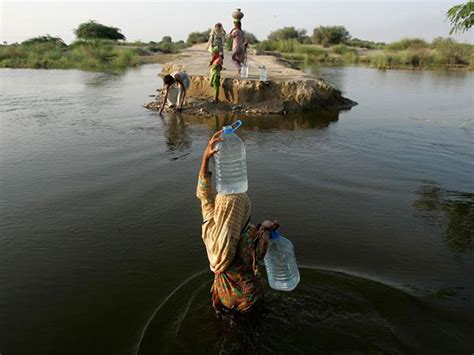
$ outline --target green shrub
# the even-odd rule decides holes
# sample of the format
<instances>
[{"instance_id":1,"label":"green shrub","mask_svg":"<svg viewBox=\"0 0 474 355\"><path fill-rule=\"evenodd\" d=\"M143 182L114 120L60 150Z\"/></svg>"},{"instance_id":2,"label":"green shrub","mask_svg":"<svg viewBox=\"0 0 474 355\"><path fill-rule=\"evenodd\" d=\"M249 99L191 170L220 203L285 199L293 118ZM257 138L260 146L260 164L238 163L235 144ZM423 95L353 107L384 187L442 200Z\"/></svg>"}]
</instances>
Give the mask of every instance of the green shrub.
<instances>
[{"instance_id":1,"label":"green shrub","mask_svg":"<svg viewBox=\"0 0 474 355\"><path fill-rule=\"evenodd\" d=\"M472 57L474 53L474 46L467 44L461 44L450 38L446 38L438 37L432 41L431 46L437 53L437 61L442 65L472 65Z\"/></svg>"},{"instance_id":2,"label":"green shrub","mask_svg":"<svg viewBox=\"0 0 474 355\"><path fill-rule=\"evenodd\" d=\"M267 38L267 40L272 41L277 41L296 40L300 42L302 42L307 38L305 29L297 29L294 27L286 27L279 29L270 33Z\"/></svg>"},{"instance_id":3,"label":"green shrub","mask_svg":"<svg viewBox=\"0 0 474 355\"><path fill-rule=\"evenodd\" d=\"M176 42L162 42L164 41L157 43L148 46L148 49L153 52L172 53L177 53L181 51L183 49L187 47L186 43L182 41Z\"/></svg>"},{"instance_id":4,"label":"green shrub","mask_svg":"<svg viewBox=\"0 0 474 355\"><path fill-rule=\"evenodd\" d=\"M125 40L125 36L121 32L119 28L108 26L103 25L94 21L88 21L88 22L80 24L77 29L73 30L78 39L100 39L121 40Z\"/></svg>"},{"instance_id":5,"label":"green shrub","mask_svg":"<svg viewBox=\"0 0 474 355\"><path fill-rule=\"evenodd\" d=\"M356 53L357 51L356 49L345 46L345 45L340 44L335 46L334 45L331 49L331 52L335 54L344 55L351 53Z\"/></svg>"},{"instance_id":6,"label":"green shrub","mask_svg":"<svg viewBox=\"0 0 474 355\"><path fill-rule=\"evenodd\" d=\"M7 59L18 58L16 59L26 58L28 57L28 53L24 48L17 45L13 45L9 46L0 46L0 61L2 61Z\"/></svg>"},{"instance_id":7,"label":"green shrub","mask_svg":"<svg viewBox=\"0 0 474 355\"><path fill-rule=\"evenodd\" d=\"M316 57L327 57L327 50L323 49L325 48L318 47L311 45L304 45L298 48L303 53L309 56Z\"/></svg>"},{"instance_id":8,"label":"green shrub","mask_svg":"<svg viewBox=\"0 0 474 355\"><path fill-rule=\"evenodd\" d=\"M231 51L232 49L233 44L233 40L232 38L228 38L226 39L225 48L226 50ZM261 48L260 50L262 50Z\"/></svg>"},{"instance_id":9,"label":"green shrub","mask_svg":"<svg viewBox=\"0 0 474 355\"><path fill-rule=\"evenodd\" d=\"M369 49L383 49L386 44L383 42L377 42L365 40L362 40L357 38L353 38L345 42L348 45L354 47L364 48Z\"/></svg>"},{"instance_id":10,"label":"green shrub","mask_svg":"<svg viewBox=\"0 0 474 355\"><path fill-rule=\"evenodd\" d=\"M390 43L391 44L386 45L386 49L395 51L399 50L416 49L430 48L429 47L428 43L424 40L419 38L405 38L398 41Z\"/></svg>"},{"instance_id":11,"label":"green shrub","mask_svg":"<svg viewBox=\"0 0 474 355\"><path fill-rule=\"evenodd\" d=\"M192 45L200 43L204 43L208 42L211 30L212 29L208 29L208 30L200 32L193 32L188 35L187 42L190 45Z\"/></svg>"},{"instance_id":12,"label":"green shrub","mask_svg":"<svg viewBox=\"0 0 474 355\"><path fill-rule=\"evenodd\" d=\"M256 36L252 33L247 31L244 31L245 36L245 40L250 44L254 44L259 43L259 41Z\"/></svg>"},{"instance_id":13,"label":"green shrub","mask_svg":"<svg viewBox=\"0 0 474 355\"><path fill-rule=\"evenodd\" d=\"M45 35L43 36L39 36L26 40L21 43L22 46L26 46L42 44L49 44L55 46L61 47L65 47L67 46L61 38L57 37L53 37L49 35Z\"/></svg>"},{"instance_id":14,"label":"green shrub","mask_svg":"<svg viewBox=\"0 0 474 355\"><path fill-rule=\"evenodd\" d=\"M349 40L351 36L344 26L319 26L313 30L313 34L312 39L314 44L320 44L326 47L332 45L343 43Z\"/></svg>"}]
</instances>

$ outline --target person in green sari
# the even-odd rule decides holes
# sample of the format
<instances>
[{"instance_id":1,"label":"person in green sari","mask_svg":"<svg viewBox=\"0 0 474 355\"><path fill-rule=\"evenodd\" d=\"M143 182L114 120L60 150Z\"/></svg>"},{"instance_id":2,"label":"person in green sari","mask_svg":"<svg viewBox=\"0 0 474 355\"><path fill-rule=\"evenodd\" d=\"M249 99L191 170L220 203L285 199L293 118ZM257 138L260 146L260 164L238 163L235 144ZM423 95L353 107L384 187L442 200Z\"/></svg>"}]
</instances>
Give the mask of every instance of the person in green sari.
<instances>
[{"instance_id":1,"label":"person in green sari","mask_svg":"<svg viewBox=\"0 0 474 355\"><path fill-rule=\"evenodd\" d=\"M223 61L218 48L214 47L212 51L212 56L211 60L209 64L210 68L210 84L212 88L213 86L214 92L214 101L215 103L219 102L219 96L221 81L221 71L223 67Z\"/></svg>"}]
</instances>

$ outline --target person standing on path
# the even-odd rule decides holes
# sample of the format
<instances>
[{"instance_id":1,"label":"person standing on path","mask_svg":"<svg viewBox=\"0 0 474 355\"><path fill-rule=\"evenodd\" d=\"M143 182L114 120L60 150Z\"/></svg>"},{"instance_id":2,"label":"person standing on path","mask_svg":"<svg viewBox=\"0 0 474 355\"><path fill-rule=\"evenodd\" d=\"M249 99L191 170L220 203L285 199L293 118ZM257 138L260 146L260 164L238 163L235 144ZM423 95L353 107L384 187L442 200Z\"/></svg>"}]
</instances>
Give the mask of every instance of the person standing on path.
<instances>
[{"instance_id":1,"label":"person standing on path","mask_svg":"<svg viewBox=\"0 0 474 355\"><path fill-rule=\"evenodd\" d=\"M213 53L214 48L218 49L219 56L220 55L223 61L224 57L224 47L226 40L226 33L221 23L217 23L214 28L210 34L209 40L206 49Z\"/></svg>"},{"instance_id":2,"label":"person standing on path","mask_svg":"<svg viewBox=\"0 0 474 355\"><path fill-rule=\"evenodd\" d=\"M223 60L221 56L217 47L213 47L213 54L211 60L209 64L210 68L210 84L213 88L215 93L214 98L214 103L219 103L219 94L221 82L221 71L223 68Z\"/></svg>"},{"instance_id":3,"label":"person standing on path","mask_svg":"<svg viewBox=\"0 0 474 355\"><path fill-rule=\"evenodd\" d=\"M244 33L241 28L241 22L237 20L234 23L234 27L231 31L229 35L233 40L232 49L232 61L238 71L238 74L240 74L242 65L245 61L246 51L246 45Z\"/></svg>"}]
</instances>

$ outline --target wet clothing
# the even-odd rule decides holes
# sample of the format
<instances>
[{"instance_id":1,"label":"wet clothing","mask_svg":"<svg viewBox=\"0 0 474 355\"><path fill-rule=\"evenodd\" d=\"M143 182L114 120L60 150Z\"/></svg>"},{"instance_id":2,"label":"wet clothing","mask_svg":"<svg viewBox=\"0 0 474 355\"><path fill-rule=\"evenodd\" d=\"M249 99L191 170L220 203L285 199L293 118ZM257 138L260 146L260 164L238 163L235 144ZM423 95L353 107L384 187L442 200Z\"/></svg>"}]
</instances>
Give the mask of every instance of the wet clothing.
<instances>
[{"instance_id":1,"label":"wet clothing","mask_svg":"<svg viewBox=\"0 0 474 355\"><path fill-rule=\"evenodd\" d=\"M263 291L258 272L258 261L262 259L266 251L266 245L259 229L249 223L250 217L250 201L246 193L227 195L213 195L210 177L200 175L198 181L197 196L201 201L201 206L203 219L202 232L202 238L206 247L210 268L215 273L214 282L211 288L212 299L214 307L218 308L222 307L243 312L249 311L255 303L261 300Z\"/></svg>"},{"instance_id":2,"label":"wet clothing","mask_svg":"<svg viewBox=\"0 0 474 355\"><path fill-rule=\"evenodd\" d=\"M244 32L238 28L234 28L229 34L232 39L233 37L232 54L232 61L238 71L241 69L241 65L245 62L246 49L244 43L245 43Z\"/></svg>"}]
</instances>

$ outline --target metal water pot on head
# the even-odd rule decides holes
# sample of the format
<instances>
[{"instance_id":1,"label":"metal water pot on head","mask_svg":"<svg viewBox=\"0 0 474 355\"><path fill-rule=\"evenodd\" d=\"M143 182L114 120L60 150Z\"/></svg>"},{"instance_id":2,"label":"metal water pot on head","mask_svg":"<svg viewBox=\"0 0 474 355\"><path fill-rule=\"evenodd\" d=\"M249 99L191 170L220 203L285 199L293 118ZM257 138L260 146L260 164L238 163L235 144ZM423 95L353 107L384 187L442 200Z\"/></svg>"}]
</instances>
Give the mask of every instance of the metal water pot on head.
<instances>
[{"instance_id":1,"label":"metal water pot on head","mask_svg":"<svg viewBox=\"0 0 474 355\"><path fill-rule=\"evenodd\" d=\"M240 8L238 8L232 12L232 16L234 20L239 21L244 17L244 13L243 12L242 13Z\"/></svg>"}]
</instances>

